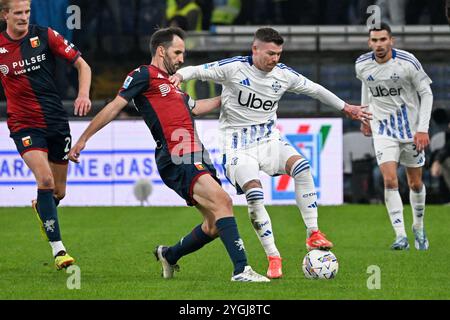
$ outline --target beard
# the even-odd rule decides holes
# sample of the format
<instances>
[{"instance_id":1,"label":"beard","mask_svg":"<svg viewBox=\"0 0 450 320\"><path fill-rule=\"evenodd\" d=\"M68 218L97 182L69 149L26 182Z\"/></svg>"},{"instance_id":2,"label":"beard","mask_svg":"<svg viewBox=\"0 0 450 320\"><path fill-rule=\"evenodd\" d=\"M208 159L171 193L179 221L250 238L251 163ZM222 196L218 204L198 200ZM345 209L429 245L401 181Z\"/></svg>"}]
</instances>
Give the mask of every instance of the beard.
<instances>
[{"instance_id":1,"label":"beard","mask_svg":"<svg viewBox=\"0 0 450 320\"><path fill-rule=\"evenodd\" d=\"M180 64L172 64L170 61L169 57L166 54L163 59L163 62L168 74L171 75L175 74L178 69L180 68Z\"/></svg>"}]
</instances>

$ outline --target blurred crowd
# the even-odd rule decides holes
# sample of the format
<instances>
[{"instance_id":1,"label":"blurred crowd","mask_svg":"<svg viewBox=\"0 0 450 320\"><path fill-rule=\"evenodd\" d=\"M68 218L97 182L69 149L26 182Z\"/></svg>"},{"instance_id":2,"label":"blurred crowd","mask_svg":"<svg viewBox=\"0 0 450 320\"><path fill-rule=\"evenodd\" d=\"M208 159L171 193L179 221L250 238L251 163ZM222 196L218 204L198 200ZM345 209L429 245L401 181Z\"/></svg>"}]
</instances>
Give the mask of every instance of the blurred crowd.
<instances>
[{"instance_id":1,"label":"blurred crowd","mask_svg":"<svg viewBox=\"0 0 450 320\"><path fill-rule=\"evenodd\" d=\"M149 38L158 27L178 26L188 31L214 31L215 27L221 25L363 25L371 14L366 12L369 6L376 5L381 9L381 19L394 25L411 24L448 24L445 14L445 0L272 0L105 0L101 1L83 0L32 0L31 23L51 27L77 46L85 58L95 69L94 84L96 98L109 96L112 88L122 81L123 74L134 65L148 63ZM68 66L57 68L58 85L64 99L74 99L77 74ZM70 28L71 23L78 27Z\"/></svg>"},{"instance_id":2,"label":"blurred crowd","mask_svg":"<svg viewBox=\"0 0 450 320\"><path fill-rule=\"evenodd\" d=\"M367 11L368 6L375 5L380 7L383 20L393 25L416 24L448 24L445 14L445 0L289 0L107 0L101 1L79 0L34 0L32 13L36 16L36 22L63 25L60 20L67 15L65 11L69 5L76 5L81 8L82 16L82 26L92 29L100 33L109 32L134 34L149 33L157 26L165 26L176 24L186 30L209 30L217 25L259 25L263 24L282 25L343 25L364 24L368 16Z\"/></svg>"},{"instance_id":3,"label":"blurred crowd","mask_svg":"<svg viewBox=\"0 0 450 320\"><path fill-rule=\"evenodd\" d=\"M221 25L358 25L365 24L368 17L367 8L372 5L377 5L381 10L381 19L393 25L418 24L448 24L445 14L445 0L284 0L106 0L102 1L80 0L33 0L31 22L52 27L78 46L84 54L95 53L100 56L123 55L141 49L146 52L149 36L159 27L178 26L188 31L214 31L215 27ZM80 10L80 28L68 29L67 24L74 12L70 5L76 5Z\"/></svg>"}]
</instances>

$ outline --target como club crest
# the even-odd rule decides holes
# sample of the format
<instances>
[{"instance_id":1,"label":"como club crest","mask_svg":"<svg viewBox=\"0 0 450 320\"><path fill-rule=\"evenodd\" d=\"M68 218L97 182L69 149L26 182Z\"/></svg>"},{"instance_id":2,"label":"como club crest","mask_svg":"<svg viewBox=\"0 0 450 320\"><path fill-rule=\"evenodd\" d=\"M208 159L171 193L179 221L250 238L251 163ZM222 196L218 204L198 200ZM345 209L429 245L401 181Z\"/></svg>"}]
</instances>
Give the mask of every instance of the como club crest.
<instances>
[{"instance_id":1,"label":"como club crest","mask_svg":"<svg viewBox=\"0 0 450 320\"><path fill-rule=\"evenodd\" d=\"M281 84L277 81L276 81L272 84L272 88L275 92L276 94L281 88Z\"/></svg>"},{"instance_id":2,"label":"como club crest","mask_svg":"<svg viewBox=\"0 0 450 320\"><path fill-rule=\"evenodd\" d=\"M400 78L398 75L399 74L394 73L391 77L391 80L396 83Z\"/></svg>"}]
</instances>

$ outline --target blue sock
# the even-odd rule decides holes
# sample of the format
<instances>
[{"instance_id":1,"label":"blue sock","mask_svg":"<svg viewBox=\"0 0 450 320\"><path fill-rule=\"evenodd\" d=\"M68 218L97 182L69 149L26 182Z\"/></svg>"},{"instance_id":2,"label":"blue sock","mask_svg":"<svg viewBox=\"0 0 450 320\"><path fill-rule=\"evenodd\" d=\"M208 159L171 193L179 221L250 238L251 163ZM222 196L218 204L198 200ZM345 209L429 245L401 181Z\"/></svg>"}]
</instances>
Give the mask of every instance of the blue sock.
<instances>
[{"instance_id":1,"label":"blue sock","mask_svg":"<svg viewBox=\"0 0 450 320\"><path fill-rule=\"evenodd\" d=\"M60 200L54 196L53 197L56 207L58 207L58 206L60 202Z\"/></svg>"},{"instance_id":2,"label":"blue sock","mask_svg":"<svg viewBox=\"0 0 450 320\"><path fill-rule=\"evenodd\" d=\"M224 244L227 251L233 263L234 267L234 275L238 274L244 271L245 266L247 266L247 259L244 245L243 241L240 237L237 226L236 221L234 217L226 217L216 221L216 226L218 229L220 238Z\"/></svg>"},{"instance_id":3,"label":"blue sock","mask_svg":"<svg viewBox=\"0 0 450 320\"><path fill-rule=\"evenodd\" d=\"M44 225L45 230L48 238L50 242L61 241L61 238L59 226L55 201L53 195L53 190L51 189L41 190L43 189L38 189L37 204L38 212L41 219Z\"/></svg>"},{"instance_id":4,"label":"blue sock","mask_svg":"<svg viewBox=\"0 0 450 320\"><path fill-rule=\"evenodd\" d=\"M191 233L187 235L183 238L175 245L171 247L165 252L164 256L169 263L173 265L182 257L198 250L208 243L214 240L214 238L212 238L203 232L200 225L199 225L193 229Z\"/></svg>"}]
</instances>

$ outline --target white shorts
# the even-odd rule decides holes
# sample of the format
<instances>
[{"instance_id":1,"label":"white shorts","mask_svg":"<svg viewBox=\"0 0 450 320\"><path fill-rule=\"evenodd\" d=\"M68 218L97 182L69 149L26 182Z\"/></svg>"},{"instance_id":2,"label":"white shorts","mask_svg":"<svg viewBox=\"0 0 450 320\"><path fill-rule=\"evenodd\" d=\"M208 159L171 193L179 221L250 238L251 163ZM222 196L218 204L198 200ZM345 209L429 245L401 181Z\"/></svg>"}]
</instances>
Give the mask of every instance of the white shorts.
<instances>
[{"instance_id":1,"label":"white shorts","mask_svg":"<svg viewBox=\"0 0 450 320\"><path fill-rule=\"evenodd\" d=\"M413 168L420 167L424 166L425 162L425 151L420 152L416 151L416 145L412 142L402 142L387 138L381 137L379 138L374 138L374 148L377 160L378 165L386 162L393 161L401 164L406 167Z\"/></svg>"},{"instance_id":2,"label":"white shorts","mask_svg":"<svg viewBox=\"0 0 450 320\"><path fill-rule=\"evenodd\" d=\"M223 156L223 165L225 170L225 174L228 180L236 187L238 194L243 194L242 187L248 182L252 180L260 180L259 175L260 170L271 176L286 174L286 164L289 158L301 155L290 144L284 141L276 139L260 142L249 148L241 149L231 149Z\"/></svg>"}]
</instances>

